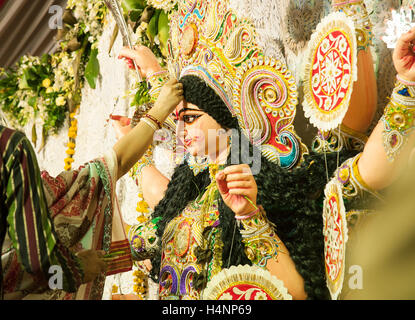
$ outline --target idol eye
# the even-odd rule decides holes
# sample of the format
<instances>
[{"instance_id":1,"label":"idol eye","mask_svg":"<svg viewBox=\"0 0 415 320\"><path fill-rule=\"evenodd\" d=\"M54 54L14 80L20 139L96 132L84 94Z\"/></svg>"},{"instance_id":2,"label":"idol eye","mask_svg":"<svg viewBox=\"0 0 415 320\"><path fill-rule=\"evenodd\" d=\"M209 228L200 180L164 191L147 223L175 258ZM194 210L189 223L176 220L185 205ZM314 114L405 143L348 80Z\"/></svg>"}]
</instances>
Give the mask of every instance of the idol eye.
<instances>
[{"instance_id":1,"label":"idol eye","mask_svg":"<svg viewBox=\"0 0 415 320\"><path fill-rule=\"evenodd\" d=\"M195 120L202 116L202 114L198 114L200 115L184 115L183 118L184 123L189 124L193 123Z\"/></svg>"}]
</instances>

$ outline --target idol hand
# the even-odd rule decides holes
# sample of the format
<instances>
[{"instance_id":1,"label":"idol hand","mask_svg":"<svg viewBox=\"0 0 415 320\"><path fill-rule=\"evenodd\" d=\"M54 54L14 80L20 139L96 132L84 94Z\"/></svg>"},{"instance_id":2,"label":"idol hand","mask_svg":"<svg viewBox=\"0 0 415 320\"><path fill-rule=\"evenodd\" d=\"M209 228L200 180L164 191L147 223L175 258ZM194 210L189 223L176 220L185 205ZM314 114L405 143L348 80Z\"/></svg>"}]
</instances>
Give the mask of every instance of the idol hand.
<instances>
[{"instance_id":1,"label":"idol hand","mask_svg":"<svg viewBox=\"0 0 415 320\"><path fill-rule=\"evenodd\" d=\"M156 72L161 71L162 69L156 57L152 51L148 48L144 46L137 46L134 50L126 47L122 48L119 55L118 59L126 59L128 66L132 69L134 69L133 59L134 60L141 74L144 79L149 75Z\"/></svg>"},{"instance_id":2,"label":"idol hand","mask_svg":"<svg viewBox=\"0 0 415 320\"><path fill-rule=\"evenodd\" d=\"M395 48L393 55L393 59L396 70L399 76L405 80L411 81L415 81L415 54L413 50L415 39L415 27L408 32L402 35L398 41Z\"/></svg>"},{"instance_id":3,"label":"idol hand","mask_svg":"<svg viewBox=\"0 0 415 320\"><path fill-rule=\"evenodd\" d=\"M258 190L256 182L248 165L243 164L241 165L235 165L227 167L216 174L216 181L219 192L221 195L225 204L238 216L246 215L257 209L256 203Z\"/></svg>"},{"instance_id":4,"label":"idol hand","mask_svg":"<svg viewBox=\"0 0 415 320\"><path fill-rule=\"evenodd\" d=\"M127 117L123 116L115 115L110 114L110 119L113 120L112 124L115 130L116 135L117 139L119 139L128 133L128 132L132 130L132 128L130 125L131 119Z\"/></svg>"}]
</instances>

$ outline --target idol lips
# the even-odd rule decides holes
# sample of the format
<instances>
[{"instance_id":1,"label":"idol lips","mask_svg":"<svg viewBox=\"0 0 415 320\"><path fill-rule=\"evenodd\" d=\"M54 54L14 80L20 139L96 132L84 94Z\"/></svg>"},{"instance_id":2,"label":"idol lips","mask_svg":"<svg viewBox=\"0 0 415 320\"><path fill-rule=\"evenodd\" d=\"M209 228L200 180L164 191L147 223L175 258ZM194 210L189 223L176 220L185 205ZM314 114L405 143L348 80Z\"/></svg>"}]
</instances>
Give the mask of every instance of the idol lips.
<instances>
[{"instance_id":1,"label":"idol lips","mask_svg":"<svg viewBox=\"0 0 415 320\"><path fill-rule=\"evenodd\" d=\"M194 137L190 139L184 139L184 143L186 147L190 147L193 143L201 139L200 138L199 136L195 137Z\"/></svg>"}]
</instances>

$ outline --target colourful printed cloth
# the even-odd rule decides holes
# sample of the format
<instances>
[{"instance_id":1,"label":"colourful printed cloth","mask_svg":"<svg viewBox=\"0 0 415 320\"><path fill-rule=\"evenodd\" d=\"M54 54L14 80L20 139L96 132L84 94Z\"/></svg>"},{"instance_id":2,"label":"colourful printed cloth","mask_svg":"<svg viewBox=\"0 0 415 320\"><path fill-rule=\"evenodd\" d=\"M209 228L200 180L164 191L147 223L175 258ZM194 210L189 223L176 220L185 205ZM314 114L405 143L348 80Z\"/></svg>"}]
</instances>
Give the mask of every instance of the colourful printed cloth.
<instances>
[{"instance_id":1,"label":"colourful printed cloth","mask_svg":"<svg viewBox=\"0 0 415 320\"><path fill-rule=\"evenodd\" d=\"M48 283L48 272L51 265L61 265L63 272L63 288L69 292L75 292L80 284L83 276L78 259L59 241L53 229L52 222L48 214L47 204L44 194L36 157L30 143L22 133L0 126L0 148L1 156L0 160L1 194L1 211L2 217L7 216L8 234L5 241L5 245L2 255L4 293L12 298L17 298L21 295L16 291L25 292L35 290L44 290Z\"/></svg>"},{"instance_id":2,"label":"colourful printed cloth","mask_svg":"<svg viewBox=\"0 0 415 320\"><path fill-rule=\"evenodd\" d=\"M23 206L38 222L22 228L21 222L12 219L21 213L22 196L17 197L9 215L9 233L3 246L2 256L3 272L5 280L5 298L17 299L21 298L30 299L101 299L105 278L105 273L98 277L93 282L82 285L72 294L79 285L80 281L68 288L64 286L63 290L46 290L38 285L38 280L32 276L33 272L27 268L24 260L20 260L20 256L26 254L28 248L18 243L16 236L26 235L35 237L30 242L40 243L39 246L47 247L51 251L32 250L28 253L45 253L37 259L42 262L42 269L37 272L43 276L48 274L49 266L54 264L61 265L64 270L71 267L72 262L68 258L64 261L58 258L49 262L52 250L58 246L70 254L65 248L70 248L74 253L86 249L104 250L109 253L114 246L118 251L123 243L128 243L123 229L123 225L115 194L116 175L118 170L115 152L112 150L102 158L91 161L76 170L64 172L54 178L44 171L39 176L36 160L29 142L23 135L19 134L32 153L30 163L36 164L33 169L27 170L30 177L38 176L35 185L27 183L27 190L36 190L42 196L43 201L38 201L40 196L34 195L28 191L24 194L27 203L36 203L42 206L38 211L29 210L29 205ZM130 254L126 253L111 263L107 273L112 274L131 269L132 265ZM16 194L16 186L10 186L11 194ZM35 224L37 228L44 226L40 232L32 228ZM31 256L25 260L36 262ZM22 172L27 167L23 163ZM27 241L24 237L21 241ZM49 238L45 239L50 234Z\"/></svg>"}]
</instances>

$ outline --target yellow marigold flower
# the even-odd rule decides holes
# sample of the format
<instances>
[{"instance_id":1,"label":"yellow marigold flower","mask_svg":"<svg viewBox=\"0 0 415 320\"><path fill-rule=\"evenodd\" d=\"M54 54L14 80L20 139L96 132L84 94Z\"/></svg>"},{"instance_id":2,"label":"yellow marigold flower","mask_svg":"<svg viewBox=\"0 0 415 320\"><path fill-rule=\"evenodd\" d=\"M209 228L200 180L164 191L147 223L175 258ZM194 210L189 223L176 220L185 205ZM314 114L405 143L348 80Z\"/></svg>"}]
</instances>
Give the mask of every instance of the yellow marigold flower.
<instances>
[{"instance_id":1,"label":"yellow marigold flower","mask_svg":"<svg viewBox=\"0 0 415 320\"><path fill-rule=\"evenodd\" d=\"M112 293L115 294L118 292L118 286L114 284L113 283L112 289Z\"/></svg>"},{"instance_id":2,"label":"yellow marigold flower","mask_svg":"<svg viewBox=\"0 0 415 320\"><path fill-rule=\"evenodd\" d=\"M67 165L67 163L64 168L65 171L67 171L71 170L71 165Z\"/></svg>"},{"instance_id":3,"label":"yellow marigold flower","mask_svg":"<svg viewBox=\"0 0 415 320\"><path fill-rule=\"evenodd\" d=\"M71 126L73 127L77 127L77 119L73 119L71 122Z\"/></svg>"},{"instance_id":4,"label":"yellow marigold flower","mask_svg":"<svg viewBox=\"0 0 415 320\"><path fill-rule=\"evenodd\" d=\"M134 280L134 282L138 285L142 285L143 281L144 280L140 277L136 277Z\"/></svg>"},{"instance_id":5,"label":"yellow marigold flower","mask_svg":"<svg viewBox=\"0 0 415 320\"><path fill-rule=\"evenodd\" d=\"M42 86L46 88L49 88L51 84L51 80L47 78L42 81Z\"/></svg>"},{"instance_id":6,"label":"yellow marigold flower","mask_svg":"<svg viewBox=\"0 0 415 320\"><path fill-rule=\"evenodd\" d=\"M56 105L59 106L64 106L66 104L66 100L65 97L61 96L59 96L56 100Z\"/></svg>"},{"instance_id":7,"label":"yellow marigold flower","mask_svg":"<svg viewBox=\"0 0 415 320\"><path fill-rule=\"evenodd\" d=\"M148 204L144 201L139 201L137 205L137 206L136 210L139 212L146 213L150 212L148 210Z\"/></svg>"},{"instance_id":8,"label":"yellow marigold flower","mask_svg":"<svg viewBox=\"0 0 415 320\"><path fill-rule=\"evenodd\" d=\"M75 143L71 142L68 142L67 147L73 149L75 149L76 146Z\"/></svg>"},{"instance_id":9,"label":"yellow marigold flower","mask_svg":"<svg viewBox=\"0 0 415 320\"><path fill-rule=\"evenodd\" d=\"M134 285L133 288L134 292L137 292L138 294L138 285Z\"/></svg>"},{"instance_id":10,"label":"yellow marigold flower","mask_svg":"<svg viewBox=\"0 0 415 320\"><path fill-rule=\"evenodd\" d=\"M76 114L76 112L72 112L74 113L70 113L70 118L75 118Z\"/></svg>"},{"instance_id":11,"label":"yellow marigold flower","mask_svg":"<svg viewBox=\"0 0 415 320\"><path fill-rule=\"evenodd\" d=\"M75 153L76 152L72 149L67 149L66 152L66 154L70 155L74 155Z\"/></svg>"},{"instance_id":12,"label":"yellow marigold flower","mask_svg":"<svg viewBox=\"0 0 415 320\"><path fill-rule=\"evenodd\" d=\"M148 217L147 219L144 215L139 216L137 217L137 221L140 223L144 223L144 222L148 221Z\"/></svg>"},{"instance_id":13,"label":"yellow marigold flower","mask_svg":"<svg viewBox=\"0 0 415 320\"><path fill-rule=\"evenodd\" d=\"M64 158L66 159L64 160L66 164L70 164L74 162L74 159L70 157L66 157L68 158Z\"/></svg>"},{"instance_id":14,"label":"yellow marigold flower","mask_svg":"<svg viewBox=\"0 0 415 320\"><path fill-rule=\"evenodd\" d=\"M77 133L75 132L71 132L71 130L68 134L68 137L71 138L75 139L77 137Z\"/></svg>"}]
</instances>

